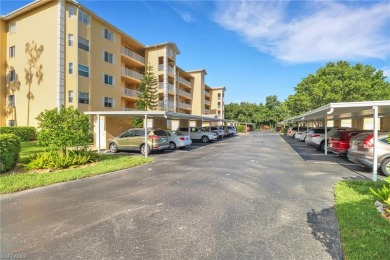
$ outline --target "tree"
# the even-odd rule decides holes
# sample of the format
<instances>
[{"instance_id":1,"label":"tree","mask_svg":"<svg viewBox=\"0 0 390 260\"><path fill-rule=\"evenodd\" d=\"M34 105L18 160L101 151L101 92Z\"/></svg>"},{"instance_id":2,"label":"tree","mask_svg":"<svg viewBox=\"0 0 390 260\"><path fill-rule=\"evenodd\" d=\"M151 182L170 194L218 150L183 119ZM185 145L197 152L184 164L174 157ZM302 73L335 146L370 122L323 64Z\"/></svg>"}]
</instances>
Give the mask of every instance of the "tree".
<instances>
[{"instance_id":1,"label":"tree","mask_svg":"<svg viewBox=\"0 0 390 260\"><path fill-rule=\"evenodd\" d=\"M158 105L158 91L157 84L158 86L158 81L156 77L153 72L153 67L149 64L147 64L145 68L145 72L142 79L140 84L138 86L139 95L138 96L139 98L136 103L137 108L143 110L147 111L148 110L156 110Z\"/></svg>"},{"instance_id":2,"label":"tree","mask_svg":"<svg viewBox=\"0 0 390 260\"><path fill-rule=\"evenodd\" d=\"M295 88L296 94L290 95L286 101L287 106L294 116L317 108L333 102L342 102L365 101L383 100L390 99L390 83L386 81L386 77L383 75L383 71L376 69L369 65L365 66L359 63L352 67L348 61L339 61L336 63L330 62L324 67L317 70L315 74L310 74L299 83Z\"/></svg>"},{"instance_id":3,"label":"tree","mask_svg":"<svg viewBox=\"0 0 390 260\"><path fill-rule=\"evenodd\" d=\"M54 150L62 149L62 152L65 154L67 147L74 146L86 146L90 141L90 126L89 117L80 113L77 109L70 107L66 108L62 106L59 112L57 108L56 108L42 112L37 116L38 126L38 141L39 145L46 146Z\"/></svg>"},{"instance_id":4,"label":"tree","mask_svg":"<svg viewBox=\"0 0 390 260\"><path fill-rule=\"evenodd\" d=\"M25 77L26 83L28 86L27 101L28 99L27 110L27 126L29 126L30 108L30 101L34 99L34 95L31 91L31 87L33 80L34 76L36 77L38 85L43 81L43 74L42 70L43 68L42 64L39 64L39 59L44 49L43 45L37 46L37 44L32 41L32 43L26 43L25 47L25 51L27 58L27 64L25 68Z\"/></svg>"}]
</instances>

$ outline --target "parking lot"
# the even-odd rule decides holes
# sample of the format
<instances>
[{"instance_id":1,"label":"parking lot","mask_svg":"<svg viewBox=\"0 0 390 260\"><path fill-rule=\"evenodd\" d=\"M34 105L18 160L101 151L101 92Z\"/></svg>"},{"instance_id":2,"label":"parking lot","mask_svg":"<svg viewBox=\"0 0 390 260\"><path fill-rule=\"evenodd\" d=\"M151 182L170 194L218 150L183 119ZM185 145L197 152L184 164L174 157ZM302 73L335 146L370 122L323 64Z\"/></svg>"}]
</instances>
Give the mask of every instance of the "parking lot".
<instances>
[{"instance_id":1,"label":"parking lot","mask_svg":"<svg viewBox=\"0 0 390 260\"><path fill-rule=\"evenodd\" d=\"M333 188L335 183L340 180L371 177L369 171L361 168L350 169L347 161L331 156L325 156L313 149L273 131L264 131L245 134L208 144L196 143L188 150L168 151L152 155L156 159L152 163L129 169L75 181L68 182L2 196L0 200L1 206L1 243L2 253L22 255L29 259L61 259L65 258L112 259L342 259L338 227L335 214Z\"/></svg>"}]
</instances>

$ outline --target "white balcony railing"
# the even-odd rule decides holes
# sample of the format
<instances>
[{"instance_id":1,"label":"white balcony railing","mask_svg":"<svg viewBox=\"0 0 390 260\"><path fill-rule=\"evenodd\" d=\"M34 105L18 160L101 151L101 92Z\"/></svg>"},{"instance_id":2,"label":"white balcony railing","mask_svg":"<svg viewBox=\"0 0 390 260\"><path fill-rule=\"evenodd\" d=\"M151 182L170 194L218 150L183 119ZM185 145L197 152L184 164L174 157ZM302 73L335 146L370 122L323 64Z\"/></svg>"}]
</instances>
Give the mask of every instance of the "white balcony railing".
<instances>
[{"instance_id":1,"label":"white balcony railing","mask_svg":"<svg viewBox=\"0 0 390 260\"><path fill-rule=\"evenodd\" d=\"M210 96L210 92L206 90L205 91L205 95Z\"/></svg>"},{"instance_id":2,"label":"white balcony railing","mask_svg":"<svg viewBox=\"0 0 390 260\"><path fill-rule=\"evenodd\" d=\"M191 83L187 80L184 79L180 77L178 79L179 82L188 86L191 86Z\"/></svg>"},{"instance_id":3,"label":"white balcony railing","mask_svg":"<svg viewBox=\"0 0 390 260\"><path fill-rule=\"evenodd\" d=\"M122 111L138 111L138 109L132 108L128 108L124 107L123 109L122 107Z\"/></svg>"},{"instance_id":4,"label":"white balcony railing","mask_svg":"<svg viewBox=\"0 0 390 260\"><path fill-rule=\"evenodd\" d=\"M169 83L168 84L168 91L173 91L174 92L175 87L173 85ZM164 83L160 82L159 85L159 89L162 90L164 89Z\"/></svg>"},{"instance_id":5,"label":"white balcony railing","mask_svg":"<svg viewBox=\"0 0 390 260\"><path fill-rule=\"evenodd\" d=\"M208 109L203 110L205 111L205 114L210 114L210 110Z\"/></svg>"},{"instance_id":6,"label":"white balcony railing","mask_svg":"<svg viewBox=\"0 0 390 260\"><path fill-rule=\"evenodd\" d=\"M123 86L122 91L122 95L133 97L137 97L137 99L139 95L139 91L132 89L124 88Z\"/></svg>"},{"instance_id":7,"label":"white balcony railing","mask_svg":"<svg viewBox=\"0 0 390 260\"><path fill-rule=\"evenodd\" d=\"M134 59L143 63L145 63L145 58L138 54L123 46L121 46L121 53L124 55Z\"/></svg>"},{"instance_id":8,"label":"white balcony railing","mask_svg":"<svg viewBox=\"0 0 390 260\"><path fill-rule=\"evenodd\" d=\"M130 69L123 67L121 69L122 76L123 75L134 78L140 80L142 80L143 75L142 74Z\"/></svg>"},{"instance_id":9,"label":"white balcony railing","mask_svg":"<svg viewBox=\"0 0 390 260\"><path fill-rule=\"evenodd\" d=\"M174 74L174 69L172 67L168 66L167 65L168 73ZM160 64L158 67L159 72L160 71L164 71L164 64Z\"/></svg>"},{"instance_id":10,"label":"white balcony railing","mask_svg":"<svg viewBox=\"0 0 390 260\"><path fill-rule=\"evenodd\" d=\"M211 103L209 100L205 100L205 104L208 105L212 104Z\"/></svg>"},{"instance_id":11,"label":"white balcony railing","mask_svg":"<svg viewBox=\"0 0 390 260\"><path fill-rule=\"evenodd\" d=\"M168 109L173 108L174 108L174 102L172 101L168 101ZM159 103L159 107L163 109L164 109L164 101L161 101L160 99Z\"/></svg>"},{"instance_id":12,"label":"white balcony railing","mask_svg":"<svg viewBox=\"0 0 390 260\"><path fill-rule=\"evenodd\" d=\"M190 109L191 109L191 105L183 102L180 102L179 104L179 108Z\"/></svg>"},{"instance_id":13,"label":"white balcony railing","mask_svg":"<svg viewBox=\"0 0 390 260\"><path fill-rule=\"evenodd\" d=\"M178 93L179 95L184 96L188 98L191 98L192 97L191 93L190 93L186 91L180 90L179 88Z\"/></svg>"}]
</instances>

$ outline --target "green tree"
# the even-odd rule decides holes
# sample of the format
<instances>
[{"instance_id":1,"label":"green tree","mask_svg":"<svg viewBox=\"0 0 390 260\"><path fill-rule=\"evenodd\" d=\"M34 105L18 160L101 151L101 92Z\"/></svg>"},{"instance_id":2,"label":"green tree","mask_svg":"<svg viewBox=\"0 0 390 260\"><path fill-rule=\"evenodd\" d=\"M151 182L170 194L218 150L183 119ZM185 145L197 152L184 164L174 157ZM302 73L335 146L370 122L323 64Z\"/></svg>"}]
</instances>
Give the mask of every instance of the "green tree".
<instances>
[{"instance_id":1,"label":"green tree","mask_svg":"<svg viewBox=\"0 0 390 260\"><path fill-rule=\"evenodd\" d=\"M64 155L67 148L71 146L86 146L90 141L90 126L89 117L80 113L77 109L70 107L66 108L62 106L59 112L57 108L56 108L42 112L37 116L38 126L38 141L39 145L46 146L54 150L61 149Z\"/></svg>"},{"instance_id":2,"label":"green tree","mask_svg":"<svg viewBox=\"0 0 390 260\"><path fill-rule=\"evenodd\" d=\"M385 100L390 99L390 83L387 82L382 70L378 70L369 65L363 65L359 63L352 67L348 61L339 61L336 63L330 62L324 67L317 70L315 74L310 74L299 83L295 88L296 93L288 97L286 104L292 115L300 114L317 108L332 102L345 102L364 101Z\"/></svg>"},{"instance_id":3,"label":"green tree","mask_svg":"<svg viewBox=\"0 0 390 260\"><path fill-rule=\"evenodd\" d=\"M148 110L156 110L158 106L158 81L156 77L153 72L153 67L149 64L147 64L141 82L138 86L139 96L138 94L139 99L137 100L136 105L138 109L147 111Z\"/></svg>"}]
</instances>

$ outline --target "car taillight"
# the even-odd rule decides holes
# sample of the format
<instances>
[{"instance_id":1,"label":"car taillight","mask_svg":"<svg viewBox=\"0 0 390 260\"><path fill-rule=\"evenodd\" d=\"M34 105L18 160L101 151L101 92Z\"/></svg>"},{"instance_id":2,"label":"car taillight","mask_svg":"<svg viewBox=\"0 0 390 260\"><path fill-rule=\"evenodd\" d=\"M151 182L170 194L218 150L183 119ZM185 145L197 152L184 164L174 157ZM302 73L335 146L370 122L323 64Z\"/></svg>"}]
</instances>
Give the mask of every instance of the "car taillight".
<instances>
[{"instance_id":1,"label":"car taillight","mask_svg":"<svg viewBox=\"0 0 390 260\"><path fill-rule=\"evenodd\" d=\"M365 141L364 139L363 146L363 147L367 149L369 148L373 148L374 146L373 140L373 136L371 134Z\"/></svg>"},{"instance_id":2,"label":"car taillight","mask_svg":"<svg viewBox=\"0 0 390 260\"><path fill-rule=\"evenodd\" d=\"M184 141L186 139L183 137L179 137L179 140Z\"/></svg>"},{"instance_id":3,"label":"car taillight","mask_svg":"<svg viewBox=\"0 0 390 260\"><path fill-rule=\"evenodd\" d=\"M160 139L160 136L152 135L154 136L149 136L149 139L158 140Z\"/></svg>"},{"instance_id":4,"label":"car taillight","mask_svg":"<svg viewBox=\"0 0 390 260\"><path fill-rule=\"evenodd\" d=\"M318 134L313 134L310 136L315 137L321 136Z\"/></svg>"}]
</instances>

